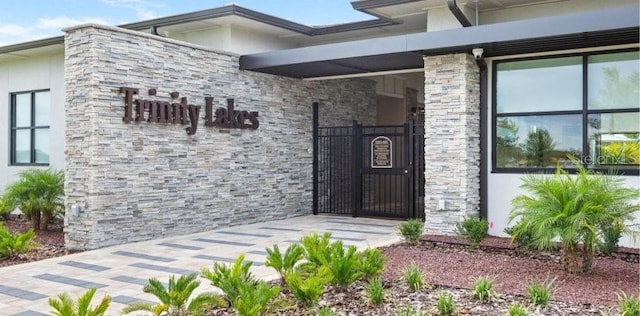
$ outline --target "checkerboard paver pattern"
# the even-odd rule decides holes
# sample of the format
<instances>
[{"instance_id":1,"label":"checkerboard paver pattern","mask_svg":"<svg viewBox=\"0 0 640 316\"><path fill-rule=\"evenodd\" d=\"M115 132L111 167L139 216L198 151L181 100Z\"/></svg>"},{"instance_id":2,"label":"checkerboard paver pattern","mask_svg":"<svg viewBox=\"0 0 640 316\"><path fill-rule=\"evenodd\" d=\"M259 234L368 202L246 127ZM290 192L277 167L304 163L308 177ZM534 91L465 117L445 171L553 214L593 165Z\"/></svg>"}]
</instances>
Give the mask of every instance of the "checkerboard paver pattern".
<instances>
[{"instance_id":1,"label":"checkerboard paver pattern","mask_svg":"<svg viewBox=\"0 0 640 316\"><path fill-rule=\"evenodd\" d=\"M82 294L89 288L98 288L94 302L107 294L112 297L112 303L107 315L119 315L123 307L134 302L156 302L154 297L141 291L148 278L156 278L165 284L171 275L199 272L202 267L212 268L213 262L230 263L240 254L245 254L247 261L253 262L252 273L257 277L267 280L277 279L276 271L264 265L266 253L265 248L277 244L282 248L311 232L331 232L333 241L341 240L346 244L362 248L388 245L399 240L395 228L399 222L395 220L327 216L319 215L298 217L264 223L231 227L200 233L135 243L82 252L56 258L8 267L0 268L0 316L14 316L47 315L49 311L48 298L66 292L75 298ZM204 278L197 292L216 291Z\"/></svg>"}]
</instances>

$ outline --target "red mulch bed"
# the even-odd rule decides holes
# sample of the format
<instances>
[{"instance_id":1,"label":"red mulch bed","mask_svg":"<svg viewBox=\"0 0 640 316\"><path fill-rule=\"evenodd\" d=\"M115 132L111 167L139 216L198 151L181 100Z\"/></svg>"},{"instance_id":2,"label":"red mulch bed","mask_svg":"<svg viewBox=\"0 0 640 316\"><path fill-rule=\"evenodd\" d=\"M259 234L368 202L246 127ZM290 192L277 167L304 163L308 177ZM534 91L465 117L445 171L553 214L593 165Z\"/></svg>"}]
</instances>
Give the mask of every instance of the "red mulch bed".
<instances>
[{"instance_id":1,"label":"red mulch bed","mask_svg":"<svg viewBox=\"0 0 640 316\"><path fill-rule=\"evenodd\" d=\"M0 258L0 267L14 265L61 256L67 253L64 247L64 242L63 223L62 219L54 219L49 225L48 230L44 231L36 231L35 241L40 245L38 247L26 253L9 258ZM16 215L11 215L3 222L0 220L12 233L19 233L27 231L31 226L29 222L22 216Z\"/></svg>"},{"instance_id":2,"label":"red mulch bed","mask_svg":"<svg viewBox=\"0 0 640 316\"><path fill-rule=\"evenodd\" d=\"M488 237L482 242L480 250L469 250L465 241L453 236L442 236L424 235L418 246L400 245L383 248L383 252L389 259L385 273L387 277L399 278L403 267L414 261L425 271L431 284L467 288L471 288L475 279L480 276L488 276L494 280L494 288L499 293L519 295L525 295L529 280L535 279L542 282L547 276L555 280L552 286L555 290L553 299L584 304L613 305L617 300L616 292L623 291L630 295L639 295L640 273L636 249L622 249L630 253L623 253L625 260L607 257L595 257L592 272L582 275L573 275L563 270L557 253L551 253L541 256L531 256L517 252L508 238Z\"/></svg>"}]
</instances>

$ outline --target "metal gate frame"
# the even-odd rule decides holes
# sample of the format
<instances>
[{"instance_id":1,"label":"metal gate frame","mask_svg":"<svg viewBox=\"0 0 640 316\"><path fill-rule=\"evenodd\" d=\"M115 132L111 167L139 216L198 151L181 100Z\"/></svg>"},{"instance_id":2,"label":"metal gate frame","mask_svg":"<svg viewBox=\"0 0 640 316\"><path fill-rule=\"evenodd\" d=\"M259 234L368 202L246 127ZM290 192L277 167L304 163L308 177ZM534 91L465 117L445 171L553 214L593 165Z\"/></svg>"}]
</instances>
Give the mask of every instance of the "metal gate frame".
<instances>
[{"instance_id":1,"label":"metal gate frame","mask_svg":"<svg viewBox=\"0 0 640 316\"><path fill-rule=\"evenodd\" d=\"M381 133L363 133L363 129L391 128L395 126L361 126L356 120L349 126L319 127L318 118L318 104L314 102L313 141L313 215L321 213L357 216L375 216L405 218L424 218L424 127L415 126L413 120L395 128L403 127L404 141L403 146L406 151L402 156L405 160L399 168L395 168L375 171L365 167L363 153L363 141L365 136L385 135ZM402 211L395 213L387 211L383 212L377 212L363 209L363 178L365 174L403 174ZM397 136L402 134L393 134Z\"/></svg>"}]
</instances>

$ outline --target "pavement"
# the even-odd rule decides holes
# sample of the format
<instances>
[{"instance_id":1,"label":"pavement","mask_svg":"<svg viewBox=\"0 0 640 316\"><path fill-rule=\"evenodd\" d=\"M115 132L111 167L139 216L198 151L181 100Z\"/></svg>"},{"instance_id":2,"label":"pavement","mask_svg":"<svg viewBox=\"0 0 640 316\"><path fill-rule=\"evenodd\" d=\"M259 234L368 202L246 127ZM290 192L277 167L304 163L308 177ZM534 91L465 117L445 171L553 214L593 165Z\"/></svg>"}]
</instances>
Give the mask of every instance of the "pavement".
<instances>
[{"instance_id":1,"label":"pavement","mask_svg":"<svg viewBox=\"0 0 640 316\"><path fill-rule=\"evenodd\" d=\"M331 232L333 240L342 240L345 245L354 245L361 249L368 247L378 247L391 244L400 240L394 228L401 222L397 220L343 217L324 215L310 215L274 221L222 228L212 231L103 248L30 263L0 268L0 315L32 316L49 315L48 298L65 292L75 299L90 288L97 288L92 305L97 304L102 297L107 294L113 298L107 315L119 315L123 307L134 302L156 303L156 298L141 291L149 278L156 278L166 284L170 276L198 272L204 267L212 268L214 262L228 263L233 261L241 254L246 254L246 260L253 261L252 272L256 277L266 280L277 279L276 271L264 265L266 253L265 248L278 244L282 250L302 237L312 232L322 233ZM197 292L216 291L206 279L202 279Z\"/></svg>"}]
</instances>

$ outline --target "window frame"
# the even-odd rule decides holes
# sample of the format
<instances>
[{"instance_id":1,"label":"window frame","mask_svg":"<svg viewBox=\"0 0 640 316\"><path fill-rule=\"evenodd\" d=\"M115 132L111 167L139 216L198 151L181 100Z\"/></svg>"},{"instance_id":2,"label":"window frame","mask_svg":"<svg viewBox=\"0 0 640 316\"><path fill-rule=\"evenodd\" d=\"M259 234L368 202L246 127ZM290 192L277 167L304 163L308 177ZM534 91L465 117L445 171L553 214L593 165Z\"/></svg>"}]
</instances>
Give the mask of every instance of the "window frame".
<instances>
[{"instance_id":1,"label":"window frame","mask_svg":"<svg viewBox=\"0 0 640 316\"><path fill-rule=\"evenodd\" d=\"M636 108L598 109L589 109L588 94L588 76L589 56L595 55L610 54L629 52L640 52L638 48L632 48L628 49L608 50L593 51L580 53L562 54L497 60L492 63L492 79L491 96L492 100L491 111L491 173L515 173L519 174L532 173L553 173L556 168L546 167L547 168L533 167L497 167L497 119L503 117L543 116L560 115L582 115L582 157L589 157L589 127L588 120L590 114L640 113L640 106ZM501 113L497 113L497 95L498 65L504 63L521 61L549 59L580 56L582 59L582 108L578 110L569 110ZM607 173L612 171L618 175L640 175L640 168L621 169L614 167L617 165L607 165L610 167L604 167L592 168L584 160L582 165L590 170ZM576 173L575 167L566 169L571 173Z\"/></svg>"},{"instance_id":2,"label":"window frame","mask_svg":"<svg viewBox=\"0 0 640 316\"><path fill-rule=\"evenodd\" d=\"M49 166L51 162L49 156L49 162L45 163L40 163L36 162L35 134L37 129L46 129L50 131L50 117L49 120L49 125L35 125L36 113L36 94L43 92L50 92L50 89L41 89L37 90L32 90L13 92L9 92L9 118L10 122L9 127L9 166ZM28 163L20 162L16 162L16 130L30 130L30 144L29 148L30 158ZM30 125L27 127L16 127L17 112L16 95L29 94L30 96Z\"/></svg>"}]
</instances>

